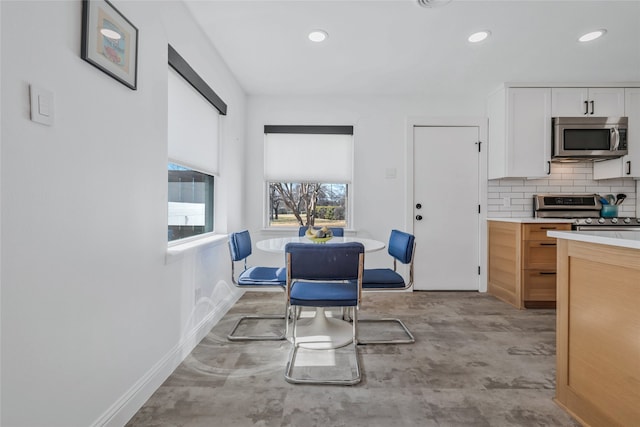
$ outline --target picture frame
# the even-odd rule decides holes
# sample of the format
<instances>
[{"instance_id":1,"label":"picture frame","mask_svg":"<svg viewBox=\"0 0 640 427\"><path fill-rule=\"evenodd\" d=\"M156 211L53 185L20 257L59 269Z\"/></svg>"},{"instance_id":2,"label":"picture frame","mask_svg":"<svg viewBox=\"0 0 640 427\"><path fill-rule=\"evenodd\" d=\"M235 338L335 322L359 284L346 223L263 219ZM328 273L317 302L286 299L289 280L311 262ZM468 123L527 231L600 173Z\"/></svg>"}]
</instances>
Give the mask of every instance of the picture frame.
<instances>
[{"instance_id":1,"label":"picture frame","mask_svg":"<svg viewBox=\"0 0 640 427\"><path fill-rule=\"evenodd\" d=\"M107 0L83 0L81 51L81 58L133 90L137 90L138 46L138 29Z\"/></svg>"}]
</instances>

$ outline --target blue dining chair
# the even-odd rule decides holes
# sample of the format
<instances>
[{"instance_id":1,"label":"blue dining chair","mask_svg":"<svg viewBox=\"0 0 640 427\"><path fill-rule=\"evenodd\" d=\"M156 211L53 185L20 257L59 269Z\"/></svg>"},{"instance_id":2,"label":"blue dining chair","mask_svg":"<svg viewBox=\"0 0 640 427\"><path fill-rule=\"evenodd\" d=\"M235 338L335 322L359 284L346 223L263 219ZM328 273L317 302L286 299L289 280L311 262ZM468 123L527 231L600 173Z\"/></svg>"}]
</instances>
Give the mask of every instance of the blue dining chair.
<instances>
[{"instance_id":1,"label":"blue dining chair","mask_svg":"<svg viewBox=\"0 0 640 427\"><path fill-rule=\"evenodd\" d=\"M341 243L329 245L315 245L303 243L288 243L285 248L287 264L287 273L286 292L289 310L293 309L292 346L285 372L285 380L291 383L353 385L361 381L361 372L358 358L357 339L358 311L360 299L364 264L364 246L360 243ZM344 344L337 344L326 349L315 349L311 351L334 351L335 347L351 345L355 359L355 367L350 378L326 378L294 376L296 356L301 343L299 342L298 309L304 307L324 308L329 307L351 308L352 324L335 318L329 319L344 329L351 330L352 337ZM322 324L328 323L323 310L317 311L316 316L310 321ZM328 331L322 330L319 335L330 335ZM322 322L318 322L318 316L323 316ZM323 373L329 368L323 367Z\"/></svg>"},{"instance_id":2,"label":"blue dining chair","mask_svg":"<svg viewBox=\"0 0 640 427\"><path fill-rule=\"evenodd\" d=\"M338 227L329 227L334 237L344 237L344 228ZM308 226L300 226L298 231L299 233L299 237L301 237L305 236L305 234L308 228Z\"/></svg>"},{"instance_id":3,"label":"blue dining chair","mask_svg":"<svg viewBox=\"0 0 640 427\"><path fill-rule=\"evenodd\" d=\"M398 291L410 289L413 284L413 262L416 243L413 235L395 229L391 231L388 246L388 253L393 259L393 269L388 268L364 269L362 288L365 291ZM414 337L402 320L395 318L361 318L360 323L375 322L392 322L396 323L401 327L407 338L401 339L358 340L360 344L407 344L416 342ZM397 263L409 264L409 279L406 283L403 276L397 272Z\"/></svg>"},{"instance_id":4,"label":"blue dining chair","mask_svg":"<svg viewBox=\"0 0 640 427\"><path fill-rule=\"evenodd\" d=\"M248 230L245 230L229 234L229 246L231 258L231 268L232 282L235 286L244 290L256 290L263 291L268 288L274 288L284 292L286 281L286 269L282 267L247 267L247 260L252 252L251 238ZM283 340L286 336L288 323L286 319L287 309L286 300L285 303L284 313L280 315L246 315L241 317L236 323L227 337L230 341L263 340ZM248 319L260 320L265 319L283 319L283 328L282 332L276 335L234 335L241 323ZM235 263L240 261L244 261L244 268L236 279Z\"/></svg>"}]
</instances>

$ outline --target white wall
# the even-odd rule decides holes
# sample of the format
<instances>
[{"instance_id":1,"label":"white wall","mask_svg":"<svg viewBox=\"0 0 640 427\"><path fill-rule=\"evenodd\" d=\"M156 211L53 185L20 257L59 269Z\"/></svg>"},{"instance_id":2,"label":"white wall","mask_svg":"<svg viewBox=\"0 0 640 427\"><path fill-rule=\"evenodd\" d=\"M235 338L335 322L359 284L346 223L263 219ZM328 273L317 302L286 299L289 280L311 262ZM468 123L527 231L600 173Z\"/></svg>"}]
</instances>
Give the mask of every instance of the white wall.
<instances>
[{"instance_id":1,"label":"white wall","mask_svg":"<svg viewBox=\"0 0 640 427\"><path fill-rule=\"evenodd\" d=\"M485 98L471 95L465 98L393 97L386 96L354 97L307 96L297 97L250 96L248 104L247 151L252 154L246 158L247 166L245 204L245 221L255 238L270 237L284 232L268 232L263 230L265 191L263 177L263 125L354 125L355 156L355 175L350 194L354 215L352 226L360 237L369 237L387 242L391 228L411 230L412 224L406 224L406 163L405 158L407 117L476 117L485 115ZM384 251L368 255L367 264L389 266L388 255ZM283 262L275 255L266 255L258 251L255 255L258 262L277 264ZM395 179L384 178L386 168L395 168L397 172ZM446 182L442 189L446 192Z\"/></svg>"},{"instance_id":2,"label":"white wall","mask_svg":"<svg viewBox=\"0 0 640 427\"><path fill-rule=\"evenodd\" d=\"M180 2L132 2L115 0L114 5L140 29L138 90L134 92L80 58L81 1L0 1L2 66L1 79L1 248L1 368L2 378L1 424L12 427L112 425L123 425L239 294L229 286L229 256L225 241L184 252L166 262L167 242L167 43L171 43L229 105L229 114L222 119L222 174L216 181L216 229L222 232L241 227L243 177L240 163L243 156L246 97L227 68ZM49 127L29 121L28 85L34 83L54 92L55 124Z\"/></svg>"},{"instance_id":3,"label":"white wall","mask_svg":"<svg viewBox=\"0 0 640 427\"><path fill-rule=\"evenodd\" d=\"M627 178L600 180L593 180L593 163L551 163L551 173L548 178L536 179L508 178L496 180L490 180L488 186L488 217L512 217L516 218L533 217L533 194L588 194L597 193L602 195L623 193L628 196L619 209L619 216L637 216L636 211L637 198L636 193L636 181L631 178ZM509 198L508 206L505 206L505 198Z\"/></svg>"}]
</instances>

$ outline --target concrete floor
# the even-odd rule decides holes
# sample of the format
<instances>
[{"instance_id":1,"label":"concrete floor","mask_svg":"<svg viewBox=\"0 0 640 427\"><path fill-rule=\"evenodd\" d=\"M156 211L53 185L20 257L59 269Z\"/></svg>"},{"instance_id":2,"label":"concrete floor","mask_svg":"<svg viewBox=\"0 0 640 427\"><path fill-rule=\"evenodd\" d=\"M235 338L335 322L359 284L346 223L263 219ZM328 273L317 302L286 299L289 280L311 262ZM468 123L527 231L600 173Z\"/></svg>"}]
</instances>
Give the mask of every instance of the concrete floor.
<instances>
[{"instance_id":1,"label":"concrete floor","mask_svg":"<svg viewBox=\"0 0 640 427\"><path fill-rule=\"evenodd\" d=\"M366 294L360 315L391 315L402 318L415 336L417 343L400 345L368 345L359 347L364 378L360 384L353 386L294 385L285 382L283 375L291 343L286 341L228 342L226 335L241 313L278 313L282 303L282 294L249 292L245 295L185 360L130 421L127 426L226 426L365 426L369 427L432 426L580 426L552 401L555 391L555 310L518 310L488 295L471 292L430 292ZM362 335L374 333L375 323L361 325Z\"/></svg>"}]
</instances>

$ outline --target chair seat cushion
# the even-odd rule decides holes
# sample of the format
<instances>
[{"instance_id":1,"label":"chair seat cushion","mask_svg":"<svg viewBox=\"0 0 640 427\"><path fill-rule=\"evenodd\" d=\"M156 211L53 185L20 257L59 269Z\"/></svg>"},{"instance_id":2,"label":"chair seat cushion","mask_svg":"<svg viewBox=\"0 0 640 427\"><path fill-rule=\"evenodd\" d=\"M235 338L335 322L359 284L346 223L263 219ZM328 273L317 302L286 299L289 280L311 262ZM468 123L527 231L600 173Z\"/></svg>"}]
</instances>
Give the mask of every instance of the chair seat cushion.
<instances>
[{"instance_id":1,"label":"chair seat cushion","mask_svg":"<svg viewBox=\"0 0 640 427\"><path fill-rule=\"evenodd\" d=\"M241 273L238 279L238 284L242 286L284 286L286 282L286 268L270 267L251 267Z\"/></svg>"},{"instance_id":2,"label":"chair seat cushion","mask_svg":"<svg viewBox=\"0 0 640 427\"><path fill-rule=\"evenodd\" d=\"M364 289L383 288L405 288L405 281L401 275L389 268L381 268L379 269L364 269L362 288Z\"/></svg>"},{"instance_id":3,"label":"chair seat cushion","mask_svg":"<svg viewBox=\"0 0 640 427\"><path fill-rule=\"evenodd\" d=\"M326 307L335 307L356 306L358 302L358 295L357 284L352 282L347 283L325 282L313 282L297 281L292 285L290 293L290 301L292 305L301 306Z\"/></svg>"}]
</instances>

